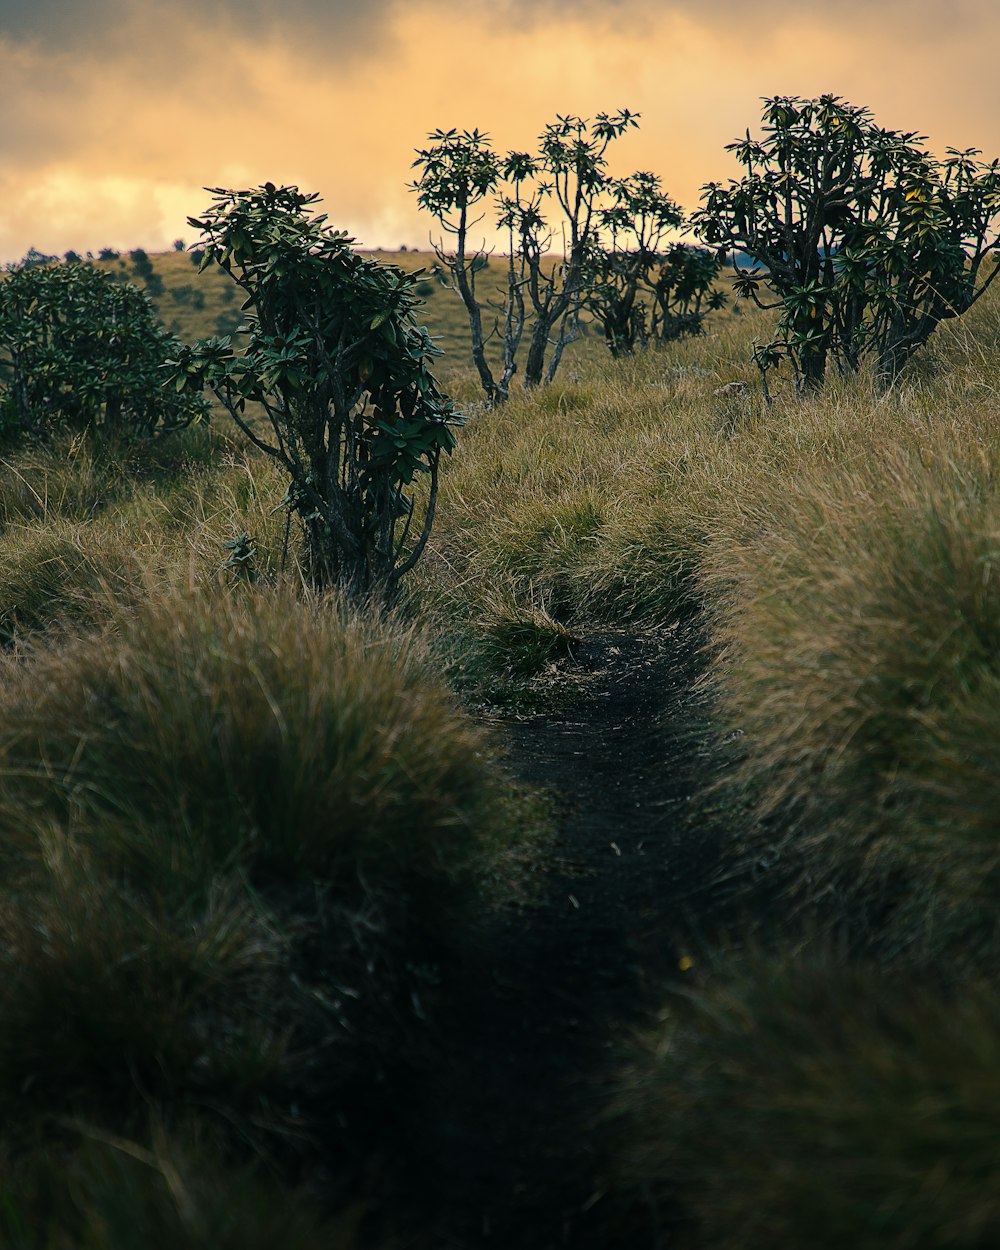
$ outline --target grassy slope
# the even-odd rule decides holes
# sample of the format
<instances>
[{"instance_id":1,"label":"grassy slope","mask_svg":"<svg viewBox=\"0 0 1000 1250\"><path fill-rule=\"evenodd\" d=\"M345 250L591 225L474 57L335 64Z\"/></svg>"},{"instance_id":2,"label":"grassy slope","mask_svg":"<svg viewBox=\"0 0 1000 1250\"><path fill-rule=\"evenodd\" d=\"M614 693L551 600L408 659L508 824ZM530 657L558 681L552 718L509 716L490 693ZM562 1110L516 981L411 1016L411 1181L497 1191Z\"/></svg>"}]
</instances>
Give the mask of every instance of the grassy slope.
<instances>
[{"instance_id":1,"label":"grassy slope","mask_svg":"<svg viewBox=\"0 0 1000 1250\"><path fill-rule=\"evenodd\" d=\"M411 583L412 601L458 679L481 689L522 662L526 627L536 643L600 619L655 627L682 612L700 611L709 626L713 720L729 744L720 802L733 828L733 858L765 878L783 921L761 936L766 953L748 969L722 952L674 1049L672 1020L639 1055L621 1111L625 1137L643 1150L622 1149L625 1179L675 1196L678 1177L701 1177L688 1196L689 1226L735 1247L755 1208L760 1180L753 1164L776 1116L789 1147L788 1188L768 1191L772 1223L755 1223L769 1246L796 1245L815 1234L803 1196L822 1176L795 1168L815 1120L814 1101L856 1110L836 1123L823 1168L862 1153L882 1110L846 1100L853 1066L846 1059L821 1087L805 1080L830 1062L827 1002L773 991L803 974L766 950L790 942L784 918L796 911L808 928L851 922L830 972L819 957L804 975L827 980L844 1019L847 1056L855 1027L877 1074L900 1061L900 1031L917 1031L927 1062L896 1080L904 1108L940 1087L949 1106L975 1105L986 1126L1000 1126L996 1092L971 1060L937 1077L931 1059L948 1050L948 1001L964 1003L978 1056L996 1053L995 1017L987 1009L997 948L997 760L1000 756L1000 520L995 503L1000 307L993 299L956 326L944 327L895 392L879 397L865 379L833 380L824 396L803 402L785 385L768 411L756 392L716 394L726 381L753 381L748 341L768 331L760 313L719 317L705 338L614 364L594 339L576 345L554 386L486 413L461 355L462 315L455 295L436 287L427 316L449 351L440 371L470 411L458 451L446 470L433 543ZM263 580L279 580L283 522L270 511L284 489L274 472L219 432L185 435L158 463L110 464L82 445L9 457L0 477L0 553L7 637L43 629L55 668L69 652L52 629L54 621L101 623L114 617L113 602L146 602L150 584L217 583L223 538L247 528L257 540ZM998 1216L985 1202L962 1221L968 1187L933 1169L948 1145L947 1120L932 1150L892 1156L892 1143L877 1139L878 1162L850 1194L857 1222L883 1203L890 1245L990 1245ZM225 299L222 275L198 274L185 254L152 258L167 287L159 307L185 337L232 328L237 306ZM759 1047L740 1056L750 1086L770 1059L768 1105L733 1109L730 1086L690 1058L707 1045L724 1058L758 1015L768 1023ZM940 964L969 969L937 1013L916 1006ZM13 742L30 701L30 672L9 687ZM724 1178L713 1189L698 1170L731 1134ZM932 1212L918 1200L932 1173L945 1193ZM963 1172L988 1189L990 1160L977 1155ZM719 1184L730 1198L721 1232L715 1213ZM888 976L894 989L891 1010L875 1012ZM849 1223L830 1232L846 1245L857 1232ZM429 256L407 252L390 260L425 265ZM865 951L855 976L844 950Z\"/></svg>"},{"instance_id":2,"label":"grassy slope","mask_svg":"<svg viewBox=\"0 0 1000 1250\"><path fill-rule=\"evenodd\" d=\"M158 313L166 325L186 341L215 334L232 334L241 322L239 294L231 280L218 268L200 272L190 253L177 251L149 256L156 275L163 281L163 293L151 292ZM433 252L370 252L375 259L400 266L408 272L426 270L420 293L426 303L425 317L446 356L439 367L442 376L460 385L466 382L468 344L468 322L459 294L441 283L432 271L438 264ZM504 258L493 257L487 268L476 276L477 291L485 302L498 300L505 284ZM134 264L127 253L114 260L95 262L99 267L143 285L135 273ZM490 349L491 357L498 362L500 356L495 344Z\"/></svg>"}]
</instances>

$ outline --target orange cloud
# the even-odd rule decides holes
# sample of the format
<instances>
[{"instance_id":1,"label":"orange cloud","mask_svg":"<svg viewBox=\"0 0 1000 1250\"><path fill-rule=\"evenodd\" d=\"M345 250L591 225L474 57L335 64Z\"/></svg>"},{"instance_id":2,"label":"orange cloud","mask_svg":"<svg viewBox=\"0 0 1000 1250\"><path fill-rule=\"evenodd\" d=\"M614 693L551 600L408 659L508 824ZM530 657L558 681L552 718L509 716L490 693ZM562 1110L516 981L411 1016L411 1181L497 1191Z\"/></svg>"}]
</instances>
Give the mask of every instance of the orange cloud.
<instances>
[{"instance_id":1,"label":"orange cloud","mask_svg":"<svg viewBox=\"0 0 1000 1250\"><path fill-rule=\"evenodd\" d=\"M1000 153L1000 120L991 104L992 54L1000 35L1000 14L990 0L956 0L944 14L936 0L840 0L835 19L828 4L683 0L667 5L634 0L582 4L469 3L459 13L437 0L359 5L342 0L286 0L280 7L219 2L206 19L197 0L152 6L97 0L75 27L43 18L80 9L61 0L6 0L0 22L0 74L17 123L0 134L0 259L15 259L33 245L51 253L111 246L167 247L176 236L192 237L184 218L207 205L204 186L291 182L321 193L332 221L369 245L426 244L430 224L406 190L414 149L435 126L480 126L501 146L527 147L555 112L587 114L623 106L642 112L641 128L617 144L616 170L655 169L674 198L693 208L703 182L735 173L722 147L758 118L760 95L837 93L872 106L883 125L928 132L936 147L976 145Z\"/></svg>"}]
</instances>

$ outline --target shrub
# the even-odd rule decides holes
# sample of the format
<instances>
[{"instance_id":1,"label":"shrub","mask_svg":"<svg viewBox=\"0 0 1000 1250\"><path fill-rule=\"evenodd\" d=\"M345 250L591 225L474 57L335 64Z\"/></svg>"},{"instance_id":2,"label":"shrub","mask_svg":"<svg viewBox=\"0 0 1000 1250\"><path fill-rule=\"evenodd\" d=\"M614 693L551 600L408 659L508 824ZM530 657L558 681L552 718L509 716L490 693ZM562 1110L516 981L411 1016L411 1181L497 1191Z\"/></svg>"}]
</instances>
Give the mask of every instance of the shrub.
<instances>
[{"instance_id":1,"label":"shrub","mask_svg":"<svg viewBox=\"0 0 1000 1250\"><path fill-rule=\"evenodd\" d=\"M316 587L335 585L354 595L389 597L420 557L434 521L440 456L454 447L455 409L439 391L428 364L437 353L427 332L413 323L415 276L357 255L345 233L333 231L309 208L319 197L268 184L253 191L216 191L216 201L204 218L190 220L204 235L206 263L218 263L245 294L249 340L245 352L237 355L226 340L211 339L181 353L177 362L177 386L210 386L249 441L287 469L290 480L284 504L298 515L306 534L308 571ZM422 473L429 481L426 508L419 509L411 488ZM251 424L245 417L247 401L261 405L265 424Z\"/></svg>"},{"instance_id":2,"label":"shrub","mask_svg":"<svg viewBox=\"0 0 1000 1250\"><path fill-rule=\"evenodd\" d=\"M1000 1239L1000 1009L993 985L977 982L947 986L931 975L887 973L870 967L849 967L827 953L777 959L749 955L715 971L707 987L667 1007L663 1024L648 1032L617 1093L618 1173L623 1191L642 1196L675 1224L670 1244L753 1250L925 1248L929 1250L981 1250ZM640 1215L628 1241L639 1245L650 1226Z\"/></svg>"},{"instance_id":3,"label":"shrub","mask_svg":"<svg viewBox=\"0 0 1000 1250\"><path fill-rule=\"evenodd\" d=\"M874 123L871 112L826 94L814 101L778 96L764 101L762 138L747 137L728 146L747 172L739 182L707 184L695 223L700 236L711 245L746 253L761 267L743 273L735 289L758 301L762 284L773 290L781 311L777 340L755 351L763 373L785 355L792 360L799 389L814 389L823 384L828 358L853 371L866 355L875 358L877 377L885 386L895 381L906 362L943 321L965 313L994 279L996 268L982 265L996 248L1000 162L982 163L977 150L949 151L944 162L932 157L916 134L885 130Z\"/></svg>"},{"instance_id":4,"label":"shrub","mask_svg":"<svg viewBox=\"0 0 1000 1250\"><path fill-rule=\"evenodd\" d=\"M670 284L666 279L665 258L658 254L668 231L681 225L684 217L676 204L662 190L658 176L643 171L623 179L612 180L609 187L614 202L597 214L602 236L593 243L587 264L584 303L600 323L610 352L615 358L630 354L638 346L644 346L651 336L664 339L681 335L668 333L666 314ZM719 265L706 266L700 295L714 278ZM649 319L643 295L656 295L656 313ZM700 326L700 319L693 318L687 323L694 334ZM693 251L679 244L670 250Z\"/></svg>"},{"instance_id":5,"label":"shrub","mask_svg":"<svg viewBox=\"0 0 1000 1250\"><path fill-rule=\"evenodd\" d=\"M14 267L0 286L0 409L7 431L22 435L49 434L59 429L98 431L129 437L148 437L176 430L208 415L204 401L194 390L181 394L168 385L164 366L180 345L158 322L148 298L131 285L115 283L109 275L88 264Z\"/></svg>"}]
</instances>

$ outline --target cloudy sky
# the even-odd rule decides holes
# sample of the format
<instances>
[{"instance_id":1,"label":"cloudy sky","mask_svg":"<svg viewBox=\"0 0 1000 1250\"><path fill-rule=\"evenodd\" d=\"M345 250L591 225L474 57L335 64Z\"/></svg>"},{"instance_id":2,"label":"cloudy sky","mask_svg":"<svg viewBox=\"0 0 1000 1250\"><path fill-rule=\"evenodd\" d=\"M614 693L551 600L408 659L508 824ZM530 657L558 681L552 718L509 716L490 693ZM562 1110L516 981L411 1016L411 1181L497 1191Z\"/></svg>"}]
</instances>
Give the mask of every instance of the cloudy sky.
<instances>
[{"instance_id":1,"label":"cloudy sky","mask_svg":"<svg viewBox=\"0 0 1000 1250\"><path fill-rule=\"evenodd\" d=\"M449 0L23 0L0 0L0 261L16 260L32 246L51 253L111 246L165 249L176 238L194 239L185 219L209 203L203 187L291 183L321 193L333 224L356 235L363 246L426 245L430 226L406 189L414 149L435 126L486 129L499 147L525 148L556 112L587 116L625 106L642 114L640 127L617 145L616 173L652 168L679 202L694 208L702 183L734 173L723 147L757 119L762 95L835 93L873 108L881 125L929 134L932 146L981 147L989 157L1000 154L1000 89L994 63L1000 47L1000 4L992 0Z\"/></svg>"}]
</instances>

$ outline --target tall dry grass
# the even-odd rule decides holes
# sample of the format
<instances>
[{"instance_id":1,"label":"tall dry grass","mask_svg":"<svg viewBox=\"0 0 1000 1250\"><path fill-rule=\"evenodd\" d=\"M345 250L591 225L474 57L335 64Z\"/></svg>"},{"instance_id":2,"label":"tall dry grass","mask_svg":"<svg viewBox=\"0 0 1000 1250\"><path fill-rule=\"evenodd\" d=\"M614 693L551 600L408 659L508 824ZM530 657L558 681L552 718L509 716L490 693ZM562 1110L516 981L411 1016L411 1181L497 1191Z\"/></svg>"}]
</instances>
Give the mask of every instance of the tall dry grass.
<instances>
[{"instance_id":1,"label":"tall dry grass","mask_svg":"<svg viewBox=\"0 0 1000 1250\"><path fill-rule=\"evenodd\" d=\"M140 597L107 605L100 626L38 635L0 663L0 864L0 1150L50 1175L68 1119L134 1139L153 1111L171 1124L190 1118L209 1135L221 1173L249 1152L266 1158L279 1176L323 1166L356 1177L372 1138L405 1107L424 1065L433 1063L434 967L462 956L474 921L518 885L523 855L536 829L502 771L494 745L467 718L443 684L427 642L413 626L360 616L335 599L314 600L289 588L188 586L155 582Z\"/></svg>"},{"instance_id":2,"label":"tall dry grass","mask_svg":"<svg viewBox=\"0 0 1000 1250\"><path fill-rule=\"evenodd\" d=\"M850 964L837 952L814 950L804 954L732 956L713 971L707 984L667 1007L663 1020L643 1037L615 1095L611 1124L617 1143L613 1197L622 1213L618 1232L632 1244L664 1244L738 1250L840 1250L847 1245L862 1250L982 1250L1000 1238L1000 1065L1000 1009L990 981L971 981L957 987L941 974L905 979L870 965Z\"/></svg>"},{"instance_id":3,"label":"tall dry grass","mask_svg":"<svg viewBox=\"0 0 1000 1250\"><path fill-rule=\"evenodd\" d=\"M1000 593L998 589L1000 516L994 485L996 449L972 438L948 448L948 437L936 430L920 451L885 447L880 461L840 472L825 466L802 475L770 513L767 541L745 534L717 559L707 585L718 588L716 678L721 715L742 733L739 780L751 791L760 821L749 839L749 853L778 860L799 894L814 902L829 894L838 900L869 891L890 909L894 944L956 942L964 948L996 941L998 893L997 760L1000 756Z\"/></svg>"}]
</instances>

